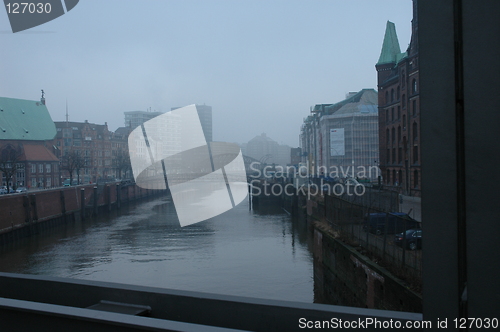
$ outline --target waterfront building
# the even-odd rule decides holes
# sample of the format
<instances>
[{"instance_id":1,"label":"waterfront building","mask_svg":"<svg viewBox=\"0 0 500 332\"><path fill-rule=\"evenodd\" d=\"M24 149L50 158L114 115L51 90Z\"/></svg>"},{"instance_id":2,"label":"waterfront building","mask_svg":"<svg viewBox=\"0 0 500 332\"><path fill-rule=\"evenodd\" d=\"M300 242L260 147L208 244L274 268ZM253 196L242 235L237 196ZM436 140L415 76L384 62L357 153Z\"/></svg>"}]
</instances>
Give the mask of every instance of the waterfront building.
<instances>
[{"instance_id":1,"label":"waterfront building","mask_svg":"<svg viewBox=\"0 0 500 332\"><path fill-rule=\"evenodd\" d=\"M29 100L0 97L0 163L1 185L8 185L12 187L36 187L47 188L60 185L59 178L59 160L54 153L55 149L51 141L56 134L56 129L45 104L45 99L42 90L42 97L40 101Z\"/></svg>"},{"instance_id":2,"label":"waterfront building","mask_svg":"<svg viewBox=\"0 0 500 332\"><path fill-rule=\"evenodd\" d=\"M116 131L111 133L110 139L111 143L111 153L113 170L112 173L115 178L120 179L127 179L132 178L132 174L130 164L130 159L128 149L128 137L131 131L131 127L119 127Z\"/></svg>"},{"instance_id":3,"label":"waterfront building","mask_svg":"<svg viewBox=\"0 0 500 332\"><path fill-rule=\"evenodd\" d=\"M85 183L94 183L100 180L113 178L116 174L116 170L113 166L112 155L112 143L111 139L114 134L108 130L107 122L103 125L90 123L86 119L85 122L72 122L66 121L58 122L54 122L57 132L54 142L57 156L61 159L66 155L73 152L77 152L79 156L83 158L84 165L80 173L80 182ZM66 170L62 170L61 175L62 179L68 178L69 174ZM77 176L73 174L74 179Z\"/></svg>"},{"instance_id":4,"label":"waterfront building","mask_svg":"<svg viewBox=\"0 0 500 332\"><path fill-rule=\"evenodd\" d=\"M277 165L286 166L290 164L290 154L291 148L287 145L281 145L272 139L268 137L265 133L260 134L249 141L246 145L244 154L248 156L260 161L261 163L270 165L273 164Z\"/></svg>"},{"instance_id":5,"label":"waterfront building","mask_svg":"<svg viewBox=\"0 0 500 332\"><path fill-rule=\"evenodd\" d=\"M290 153L290 165L292 165L298 167L299 163L301 162L302 152L301 148L299 147L295 148L291 148Z\"/></svg>"},{"instance_id":6,"label":"waterfront building","mask_svg":"<svg viewBox=\"0 0 500 332\"><path fill-rule=\"evenodd\" d=\"M131 128L131 130L135 129L137 127L159 115L163 114L162 112L158 112L149 110L147 111L132 111L124 112L125 120L125 126Z\"/></svg>"},{"instance_id":7,"label":"waterfront building","mask_svg":"<svg viewBox=\"0 0 500 332\"><path fill-rule=\"evenodd\" d=\"M348 93L344 100L334 104L317 104L311 108L311 114L305 119L301 128L300 143L302 151L302 162L308 165L310 174L320 174L344 177L348 176L375 179L380 175L377 168L379 156L378 137L378 110L377 106L378 94L374 89L364 89L355 93Z\"/></svg>"},{"instance_id":8,"label":"waterfront building","mask_svg":"<svg viewBox=\"0 0 500 332\"><path fill-rule=\"evenodd\" d=\"M204 104L202 105L195 104L196 107L202 128L207 142L212 142L213 140L212 111L212 107ZM170 109L172 110L172 111L181 107L174 107Z\"/></svg>"},{"instance_id":9,"label":"waterfront building","mask_svg":"<svg viewBox=\"0 0 500 332\"><path fill-rule=\"evenodd\" d=\"M420 179L421 169L420 146L420 118L419 85L418 46L418 20L416 8L416 1L414 1L411 42L405 52L401 52L394 23L388 21L387 24L380 57L376 65L378 79L379 129L380 165L384 179L385 186L398 191L406 195L420 196Z\"/></svg>"}]
</instances>

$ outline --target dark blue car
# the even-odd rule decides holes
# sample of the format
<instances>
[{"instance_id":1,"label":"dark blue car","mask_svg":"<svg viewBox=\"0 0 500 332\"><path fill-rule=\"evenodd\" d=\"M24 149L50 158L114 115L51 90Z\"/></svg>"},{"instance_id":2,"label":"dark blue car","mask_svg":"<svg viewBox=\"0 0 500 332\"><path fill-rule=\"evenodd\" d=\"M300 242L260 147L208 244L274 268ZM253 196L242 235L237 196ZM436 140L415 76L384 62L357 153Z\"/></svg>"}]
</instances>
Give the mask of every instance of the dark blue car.
<instances>
[{"instance_id":1,"label":"dark blue car","mask_svg":"<svg viewBox=\"0 0 500 332\"><path fill-rule=\"evenodd\" d=\"M365 215L363 228L367 231L379 235L386 233L387 234L394 234L399 233L405 230L414 228L418 228L420 223L408 216L407 214L399 212L394 212L392 213L371 213Z\"/></svg>"},{"instance_id":2,"label":"dark blue car","mask_svg":"<svg viewBox=\"0 0 500 332\"><path fill-rule=\"evenodd\" d=\"M403 247L404 245L406 249L412 250L421 249L422 245L422 229L410 229L402 233L398 234L395 235L394 243L397 245Z\"/></svg>"}]
</instances>

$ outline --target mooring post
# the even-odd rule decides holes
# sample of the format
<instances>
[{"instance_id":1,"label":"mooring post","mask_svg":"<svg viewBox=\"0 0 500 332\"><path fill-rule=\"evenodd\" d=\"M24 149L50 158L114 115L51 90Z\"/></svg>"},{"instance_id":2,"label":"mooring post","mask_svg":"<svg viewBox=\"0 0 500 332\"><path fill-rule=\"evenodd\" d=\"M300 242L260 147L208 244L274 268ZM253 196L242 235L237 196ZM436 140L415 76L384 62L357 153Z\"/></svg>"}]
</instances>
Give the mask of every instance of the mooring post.
<instances>
[{"instance_id":1,"label":"mooring post","mask_svg":"<svg viewBox=\"0 0 500 332\"><path fill-rule=\"evenodd\" d=\"M80 210L81 215L81 219L82 221L85 220L85 189L83 188L81 188L80 193L80 198L81 212Z\"/></svg>"},{"instance_id":2,"label":"mooring post","mask_svg":"<svg viewBox=\"0 0 500 332\"><path fill-rule=\"evenodd\" d=\"M97 188L98 190L97 186L94 186L93 189L93 212L94 216L97 216L98 210L98 205Z\"/></svg>"}]
</instances>

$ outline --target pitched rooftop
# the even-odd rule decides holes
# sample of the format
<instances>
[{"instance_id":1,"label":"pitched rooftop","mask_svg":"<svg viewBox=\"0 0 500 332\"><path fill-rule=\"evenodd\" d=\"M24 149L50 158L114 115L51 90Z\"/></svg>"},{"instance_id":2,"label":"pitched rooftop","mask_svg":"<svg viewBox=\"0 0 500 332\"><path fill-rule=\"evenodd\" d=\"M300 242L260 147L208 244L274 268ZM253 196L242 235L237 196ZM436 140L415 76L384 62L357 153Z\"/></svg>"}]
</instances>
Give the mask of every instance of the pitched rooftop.
<instances>
[{"instance_id":1,"label":"pitched rooftop","mask_svg":"<svg viewBox=\"0 0 500 332\"><path fill-rule=\"evenodd\" d=\"M315 105L314 110L322 110L322 115L334 115L338 116L345 115L351 115L361 113L378 113L378 93L373 89L363 89L355 94L352 94L345 99L335 104L331 104Z\"/></svg>"},{"instance_id":2,"label":"pitched rooftop","mask_svg":"<svg viewBox=\"0 0 500 332\"><path fill-rule=\"evenodd\" d=\"M0 97L0 140L50 140L54 138L56 134L56 129L47 108L42 102L36 101L10 98Z\"/></svg>"},{"instance_id":3,"label":"pitched rooftop","mask_svg":"<svg viewBox=\"0 0 500 332\"><path fill-rule=\"evenodd\" d=\"M395 24L389 21L387 21L386 29L382 48L380 56L377 65L392 63L396 63L407 55L406 52L402 53L401 52L396 32Z\"/></svg>"}]
</instances>

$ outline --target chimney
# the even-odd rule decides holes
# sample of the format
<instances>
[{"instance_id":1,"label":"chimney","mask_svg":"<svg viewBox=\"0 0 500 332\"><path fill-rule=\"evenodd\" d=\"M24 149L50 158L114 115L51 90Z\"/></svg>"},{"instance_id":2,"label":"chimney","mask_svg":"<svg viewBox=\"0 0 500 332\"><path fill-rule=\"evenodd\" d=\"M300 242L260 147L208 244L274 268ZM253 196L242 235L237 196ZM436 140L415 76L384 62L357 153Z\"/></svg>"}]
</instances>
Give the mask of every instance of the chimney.
<instances>
[{"instance_id":1,"label":"chimney","mask_svg":"<svg viewBox=\"0 0 500 332\"><path fill-rule=\"evenodd\" d=\"M44 91L42 88L41 92L42 96L41 94L41 101L42 105L45 105Z\"/></svg>"}]
</instances>

